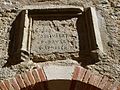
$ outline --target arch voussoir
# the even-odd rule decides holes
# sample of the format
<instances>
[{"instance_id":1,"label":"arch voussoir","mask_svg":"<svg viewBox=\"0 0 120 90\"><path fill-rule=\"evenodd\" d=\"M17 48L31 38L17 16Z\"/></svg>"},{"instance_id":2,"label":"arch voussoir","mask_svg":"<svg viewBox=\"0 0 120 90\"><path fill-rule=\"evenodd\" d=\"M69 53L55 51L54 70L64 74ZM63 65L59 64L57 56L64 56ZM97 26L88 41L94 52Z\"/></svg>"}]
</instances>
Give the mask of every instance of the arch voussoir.
<instances>
[{"instance_id":1,"label":"arch voussoir","mask_svg":"<svg viewBox=\"0 0 120 90\"><path fill-rule=\"evenodd\" d=\"M50 65L52 66L47 65L49 66L44 66L41 68L39 67L35 69L28 71L25 72L21 74L19 74L14 77L10 79L0 81L0 90L24 90L22 89L27 90L29 87L29 90L34 90L34 85L38 84L39 87L39 83L46 82L48 82L52 80L68 80L72 83L69 84L70 88L70 90L74 88L74 89L74 90L78 90L76 89L75 89L76 87L76 82L78 81L83 83L87 85L91 85L91 87L90 88L96 87L97 89L94 90L119 90L120 88L120 83L116 81L115 82L111 82L109 78L105 76L99 75L97 75L92 72L91 71L84 68L80 66L64 66ZM44 88L48 87L48 83L44 83L43 89ZM89 89L91 90L93 89L91 89Z\"/></svg>"}]
</instances>

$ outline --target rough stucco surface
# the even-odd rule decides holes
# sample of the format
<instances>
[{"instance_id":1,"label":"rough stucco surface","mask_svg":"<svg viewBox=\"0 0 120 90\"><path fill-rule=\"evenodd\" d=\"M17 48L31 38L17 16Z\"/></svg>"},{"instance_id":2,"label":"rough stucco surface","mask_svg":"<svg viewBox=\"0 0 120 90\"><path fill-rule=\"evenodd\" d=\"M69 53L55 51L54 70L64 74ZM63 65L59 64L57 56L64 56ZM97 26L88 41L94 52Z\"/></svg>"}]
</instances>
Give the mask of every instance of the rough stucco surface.
<instances>
[{"instance_id":1,"label":"rough stucco surface","mask_svg":"<svg viewBox=\"0 0 120 90\"><path fill-rule=\"evenodd\" d=\"M13 65L9 67L5 67L6 61L7 63L8 55L9 39L9 35L11 28L10 24L11 25L13 21L20 11L22 7L22 6L26 5L35 4L58 4L64 4L80 6L87 7L91 6L95 6L96 7L99 20L99 23L101 35L104 47L104 52L100 52L99 50L99 57L100 61L94 64L90 65L86 65L86 68L90 69L90 70L100 74L105 75L111 78L112 79L118 79L116 80L120 81L120 0L0 0L0 80L7 78L13 77L15 74L23 72L26 70L28 70L34 68L38 65L42 65L50 63L51 64L63 65L67 65L76 64L76 62L71 60L63 61L58 61L39 63L33 63L32 61L24 62L23 62L19 64Z\"/></svg>"}]
</instances>

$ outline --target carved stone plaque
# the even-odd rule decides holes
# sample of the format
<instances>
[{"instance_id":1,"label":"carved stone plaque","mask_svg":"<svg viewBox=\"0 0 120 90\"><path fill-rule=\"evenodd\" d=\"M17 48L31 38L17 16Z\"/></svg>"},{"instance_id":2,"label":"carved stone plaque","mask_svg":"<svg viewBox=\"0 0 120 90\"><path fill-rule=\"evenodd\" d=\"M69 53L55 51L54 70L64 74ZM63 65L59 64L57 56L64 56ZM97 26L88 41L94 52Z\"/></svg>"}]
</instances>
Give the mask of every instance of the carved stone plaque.
<instances>
[{"instance_id":1,"label":"carved stone plaque","mask_svg":"<svg viewBox=\"0 0 120 90\"><path fill-rule=\"evenodd\" d=\"M31 53L43 54L47 54L56 52L57 54L57 52L61 53L68 52L78 52L79 50L79 46L78 33L76 28L76 24L77 18L71 18L73 19L58 21L60 20L51 20L53 21L47 20L48 21L42 20L34 20L33 23L32 37L31 48Z\"/></svg>"},{"instance_id":2,"label":"carved stone plaque","mask_svg":"<svg viewBox=\"0 0 120 90\"><path fill-rule=\"evenodd\" d=\"M30 59L34 61L38 61L59 60L64 60L68 58L76 60L85 60L85 58L90 60L93 54L93 58L95 57L94 52L92 54L92 51L97 49L99 48L102 52L103 50L100 34L98 26L96 13L94 8L87 8L83 9L82 7L70 6L71 5L66 6L54 5L47 6L39 6L33 7L35 6L29 6L24 9L16 18L16 19L13 23L11 32L10 37L11 41L9 47L10 47L9 51L9 55L10 57L14 57L15 61L17 59L24 61L28 59L30 60Z\"/></svg>"}]
</instances>

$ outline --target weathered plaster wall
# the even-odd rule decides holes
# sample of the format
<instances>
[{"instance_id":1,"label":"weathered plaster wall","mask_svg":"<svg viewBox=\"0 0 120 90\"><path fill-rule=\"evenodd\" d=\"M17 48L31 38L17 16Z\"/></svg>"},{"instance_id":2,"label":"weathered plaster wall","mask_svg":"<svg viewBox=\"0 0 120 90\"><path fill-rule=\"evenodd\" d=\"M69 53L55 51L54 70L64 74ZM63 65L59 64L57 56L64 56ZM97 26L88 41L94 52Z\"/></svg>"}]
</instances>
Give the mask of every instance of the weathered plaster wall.
<instances>
[{"instance_id":1,"label":"weathered plaster wall","mask_svg":"<svg viewBox=\"0 0 120 90\"><path fill-rule=\"evenodd\" d=\"M120 0L1 0L0 3L0 79L8 78L13 76L17 73L20 73L25 71L26 70L34 68L38 64L42 65L47 63L40 64L42 63L34 63L30 61L31 62L24 62L20 64L13 65L9 67L4 67L9 65L6 64L8 57L9 38L10 29L11 31L11 26L10 26L15 18L21 10L22 6L26 5L35 4L57 4L66 4L80 6L87 7L91 6L95 6L97 9L98 16L99 20L99 23L101 34L102 39L104 47L104 52L100 52L99 50L99 57L100 61L95 64L89 65L88 65L85 67L97 73L99 73L103 75L108 75L106 76L113 78L111 79L116 79L120 81L120 39L120 16ZM73 64L75 62L70 60L71 61L63 61L53 62L54 64L58 64L63 65ZM52 65L52 62L50 62L51 63Z\"/></svg>"}]
</instances>

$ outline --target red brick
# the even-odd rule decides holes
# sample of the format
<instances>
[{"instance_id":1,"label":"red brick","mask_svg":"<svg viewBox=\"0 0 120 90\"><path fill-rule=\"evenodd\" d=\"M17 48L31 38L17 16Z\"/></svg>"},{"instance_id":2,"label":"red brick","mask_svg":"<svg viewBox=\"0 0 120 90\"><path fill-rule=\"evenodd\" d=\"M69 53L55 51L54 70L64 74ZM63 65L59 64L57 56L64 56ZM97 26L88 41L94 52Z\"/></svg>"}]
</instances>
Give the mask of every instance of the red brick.
<instances>
[{"instance_id":1,"label":"red brick","mask_svg":"<svg viewBox=\"0 0 120 90\"><path fill-rule=\"evenodd\" d=\"M103 89L106 84L108 80L109 79L105 76L104 76L98 86L100 89Z\"/></svg>"},{"instance_id":2,"label":"red brick","mask_svg":"<svg viewBox=\"0 0 120 90\"><path fill-rule=\"evenodd\" d=\"M12 78L11 80L10 78L10 82L12 86L13 86L15 90L20 90L20 88L15 78Z\"/></svg>"},{"instance_id":3,"label":"red brick","mask_svg":"<svg viewBox=\"0 0 120 90\"><path fill-rule=\"evenodd\" d=\"M92 74L89 80L89 84L93 85L94 86L98 87L99 84L102 79L102 76L100 76Z\"/></svg>"},{"instance_id":4,"label":"red brick","mask_svg":"<svg viewBox=\"0 0 120 90\"><path fill-rule=\"evenodd\" d=\"M100 83L102 79L102 76L99 75L95 77L96 79L94 80L96 80L94 85L95 85L97 88Z\"/></svg>"},{"instance_id":5,"label":"red brick","mask_svg":"<svg viewBox=\"0 0 120 90\"><path fill-rule=\"evenodd\" d=\"M26 86L27 87L31 85L31 84L26 74L27 73L23 73L22 75L21 73L21 76Z\"/></svg>"},{"instance_id":6,"label":"red brick","mask_svg":"<svg viewBox=\"0 0 120 90\"><path fill-rule=\"evenodd\" d=\"M4 82L6 86L8 89L9 90L15 90L11 84L9 80L4 80Z\"/></svg>"},{"instance_id":7,"label":"red brick","mask_svg":"<svg viewBox=\"0 0 120 90\"><path fill-rule=\"evenodd\" d=\"M94 85L94 80L95 82L94 77L95 75L93 73L90 78L88 83L92 85Z\"/></svg>"},{"instance_id":8,"label":"red brick","mask_svg":"<svg viewBox=\"0 0 120 90\"><path fill-rule=\"evenodd\" d=\"M110 81L108 81L105 85L103 89L104 90L110 90L111 87L113 83Z\"/></svg>"},{"instance_id":9,"label":"red brick","mask_svg":"<svg viewBox=\"0 0 120 90\"><path fill-rule=\"evenodd\" d=\"M27 71L26 74L31 84L34 85L36 82L33 76L31 71Z\"/></svg>"},{"instance_id":10,"label":"red brick","mask_svg":"<svg viewBox=\"0 0 120 90\"><path fill-rule=\"evenodd\" d=\"M38 73L36 69L35 68L32 72L33 75L35 80L37 83L40 82L41 82L41 80Z\"/></svg>"},{"instance_id":11,"label":"red brick","mask_svg":"<svg viewBox=\"0 0 120 90\"><path fill-rule=\"evenodd\" d=\"M83 82L88 83L88 81L92 74L90 70L87 70L87 71L83 79Z\"/></svg>"},{"instance_id":12,"label":"red brick","mask_svg":"<svg viewBox=\"0 0 120 90\"><path fill-rule=\"evenodd\" d=\"M87 70L84 68L80 67L80 69L77 80L83 81L83 79Z\"/></svg>"},{"instance_id":13,"label":"red brick","mask_svg":"<svg viewBox=\"0 0 120 90\"><path fill-rule=\"evenodd\" d=\"M38 73L41 80L42 81L46 81L47 80L46 76L44 72L41 68L37 68Z\"/></svg>"},{"instance_id":14,"label":"red brick","mask_svg":"<svg viewBox=\"0 0 120 90\"><path fill-rule=\"evenodd\" d=\"M72 83L71 81L70 89L68 90L74 90L76 86L76 84L77 82L73 80L77 80L80 70L80 67L75 67L72 78Z\"/></svg>"},{"instance_id":15,"label":"red brick","mask_svg":"<svg viewBox=\"0 0 120 90\"><path fill-rule=\"evenodd\" d=\"M80 69L80 67L75 67L75 68L72 79L75 80L77 80Z\"/></svg>"},{"instance_id":16,"label":"red brick","mask_svg":"<svg viewBox=\"0 0 120 90\"><path fill-rule=\"evenodd\" d=\"M120 90L120 86L119 84L116 90Z\"/></svg>"},{"instance_id":17,"label":"red brick","mask_svg":"<svg viewBox=\"0 0 120 90\"><path fill-rule=\"evenodd\" d=\"M20 87L21 88L25 88L26 86L21 76L22 75L16 75L15 77L17 82Z\"/></svg>"},{"instance_id":18,"label":"red brick","mask_svg":"<svg viewBox=\"0 0 120 90\"><path fill-rule=\"evenodd\" d=\"M110 90L117 90L117 89L120 84L118 81L116 81L111 85Z\"/></svg>"},{"instance_id":19,"label":"red brick","mask_svg":"<svg viewBox=\"0 0 120 90\"><path fill-rule=\"evenodd\" d=\"M6 86L2 80L0 83L0 89L3 90L8 90Z\"/></svg>"}]
</instances>

